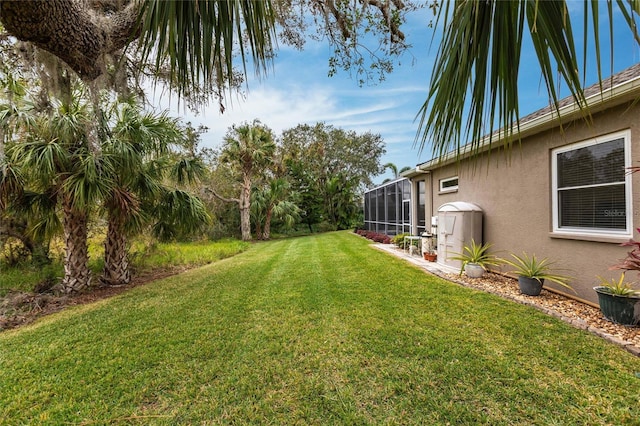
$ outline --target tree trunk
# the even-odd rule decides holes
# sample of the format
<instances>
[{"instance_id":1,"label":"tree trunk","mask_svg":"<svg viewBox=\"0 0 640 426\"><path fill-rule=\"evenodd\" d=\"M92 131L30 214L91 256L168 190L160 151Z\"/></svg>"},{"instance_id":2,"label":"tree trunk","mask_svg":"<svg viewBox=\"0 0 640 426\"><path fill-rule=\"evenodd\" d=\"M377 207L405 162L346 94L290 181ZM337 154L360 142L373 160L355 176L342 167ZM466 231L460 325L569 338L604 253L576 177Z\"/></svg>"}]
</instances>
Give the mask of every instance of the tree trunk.
<instances>
[{"instance_id":1,"label":"tree trunk","mask_svg":"<svg viewBox=\"0 0 640 426\"><path fill-rule=\"evenodd\" d=\"M60 286L62 293L71 293L79 291L89 287L91 280L91 274L88 266L87 227L88 221L86 212L83 212L72 206L68 196L65 196L63 202L63 211L64 217L63 222L65 246L64 273L64 277Z\"/></svg>"},{"instance_id":2,"label":"tree trunk","mask_svg":"<svg viewBox=\"0 0 640 426\"><path fill-rule=\"evenodd\" d=\"M263 239L263 232L262 225L259 219L256 219L255 222L255 234L257 239Z\"/></svg>"},{"instance_id":3,"label":"tree trunk","mask_svg":"<svg viewBox=\"0 0 640 426\"><path fill-rule=\"evenodd\" d=\"M269 207L267 210L266 215L263 231L263 239L265 240L269 240L270 238L270 228L273 212L273 207Z\"/></svg>"},{"instance_id":4,"label":"tree trunk","mask_svg":"<svg viewBox=\"0 0 640 426\"><path fill-rule=\"evenodd\" d=\"M107 237L105 241L105 262L102 276L100 280L103 284L111 286L130 284L131 276L128 260L127 240L124 228L124 222L122 216L115 213L110 213L108 222Z\"/></svg>"},{"instance_id":5,"label":"tree trunk","mask_svg":"<svg viewBox=\"0 0 640 426\"><path fill-rule=\"evenodd\" d=\"M251 181L250 177L245 174L243 178L243 186L241 192L239 205L240 207L241 229L242 241L249 241L252 239L251 235L250 220L250 207L251 185Z\"/></svg>"}]
</instances>

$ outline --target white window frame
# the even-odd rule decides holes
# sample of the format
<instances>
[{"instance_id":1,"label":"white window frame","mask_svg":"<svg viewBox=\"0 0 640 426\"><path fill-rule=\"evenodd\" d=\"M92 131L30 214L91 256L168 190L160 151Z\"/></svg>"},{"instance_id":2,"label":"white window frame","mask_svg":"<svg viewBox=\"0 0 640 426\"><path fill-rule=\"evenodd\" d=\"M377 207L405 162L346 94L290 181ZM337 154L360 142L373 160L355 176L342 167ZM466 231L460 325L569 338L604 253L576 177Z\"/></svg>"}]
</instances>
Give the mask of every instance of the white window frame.
<instances>
[{"instance_id":1,"label":"white window frame","mask_svg":"<svg viewBox=\"0 0 640 426\"><path fill-rule=\"evenodd\" d=\"M442 179L439 180L439 192L442 193L454 192L458 190L458 184L457 182L455 186L445 187L444 188L444 184L454 181L458 181L458 176L453 176L453 177Z\"/></svg>"},{"instance_id":2,"label":"white window frame","mask_svg":"<svg viewBox=\"0 0 640 426\"><path fill-rule=\"evenodd\" d=\"M624 146L625 170L632 166L631 153L631 134L630 130L626 130L601 136L591 139L579 142L552 150L551 175L552 173L552 200L553 234L560 236L591 237L610 237L631 238L633 235L633 214L632 191L632 178L631 173L625 172L625 196L626 230L588 228L562 227L559 224L559 210L557 164L558 154L594 145L611 141L622 138L624 141Z\"/></svg>"}]
</instances>

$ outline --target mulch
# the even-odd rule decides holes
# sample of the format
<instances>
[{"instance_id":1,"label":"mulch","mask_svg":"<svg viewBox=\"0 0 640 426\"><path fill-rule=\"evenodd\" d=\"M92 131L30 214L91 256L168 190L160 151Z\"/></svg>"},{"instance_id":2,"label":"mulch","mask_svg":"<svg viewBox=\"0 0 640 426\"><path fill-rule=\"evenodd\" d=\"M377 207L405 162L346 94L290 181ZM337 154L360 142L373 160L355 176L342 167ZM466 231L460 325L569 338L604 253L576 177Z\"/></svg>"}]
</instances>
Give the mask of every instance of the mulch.
<instances>
[{"instance_id":1,"label":"mulch","mask_svg":"<svg viewBox=\"0 0 640 426\"><path fill-rule=\"evenodd\" d=\"M103 286L99 285L93 286L82 292L71 295L48 293L12 292L0 299L0 331L16 328L33 322L39 318L62 310L70 306L81 305L112 297L144 284L182 272L185 268L159 270L133 277L131 283L125 286Z\"/></svg>"}]
</instances>

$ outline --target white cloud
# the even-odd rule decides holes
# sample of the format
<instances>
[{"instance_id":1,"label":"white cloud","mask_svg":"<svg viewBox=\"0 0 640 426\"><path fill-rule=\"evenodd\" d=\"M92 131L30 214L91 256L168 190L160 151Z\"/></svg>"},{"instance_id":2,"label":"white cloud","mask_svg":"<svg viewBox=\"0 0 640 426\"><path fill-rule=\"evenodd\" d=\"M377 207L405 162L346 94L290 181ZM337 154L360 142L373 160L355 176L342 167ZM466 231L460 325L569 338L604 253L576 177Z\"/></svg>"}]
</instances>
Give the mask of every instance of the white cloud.
<instances>
[{"instance_id":1,"label":"white cloud","mask_svg":"<svg viewBox=\"0 0 640 426\"><path fill-rule=\"evenodd\" d=\"M197 115L171 108L174 114L182 115L184 120L209 127L209 132L203 136L204 145L212 147L220 144L228 128L233 125L258 119L271 128L277 136L285 130L304 123L311 124L321 122L361 133L368 132L379 133L389 143L397 143L413 141L415 128L412 124L416 111L409 101L409 94L423 95L413 88L394 88L381 90L368 88L344 91L329 82L308 87L296 84L282 84L275 80L264 80L259 84L253 83L244 99L235 98L230 101L224 114L220 114L215 106L206 109L202 114Z\"/></svg>"}]
</instances>

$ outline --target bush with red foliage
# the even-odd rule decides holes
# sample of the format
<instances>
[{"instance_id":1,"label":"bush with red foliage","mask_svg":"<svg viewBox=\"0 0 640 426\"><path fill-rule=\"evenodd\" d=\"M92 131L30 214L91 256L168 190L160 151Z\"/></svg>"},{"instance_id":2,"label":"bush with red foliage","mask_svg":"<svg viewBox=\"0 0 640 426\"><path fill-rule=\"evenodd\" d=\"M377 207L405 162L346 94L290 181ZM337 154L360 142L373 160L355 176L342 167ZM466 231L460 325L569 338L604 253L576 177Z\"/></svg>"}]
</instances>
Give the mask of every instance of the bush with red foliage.
<instances>
[{"instance_id":1,"label":"bush with red foliage","mask_svg":"<svg viewBox=\"0 0 640 426\"><path fill-rule=\"evenodd\" d=\"M381 234L371 231L360 229L359 229L355 231L357 234L362 236L375 242L385 244L391 244L391 238L385 234Z\"/></svg>"},{"instance_id":2,"label":"bush with red foliage","mask_svg":"<svg viewBox=\"0 0 640 426\"><path fill-rule=\"evenodd\" d=\"M628 242L620 244L621 246L632 247L634 248L627 253L627 257L609 268L610 270L617 269L628 271L640 271L640 241L630 239ZM636 230L640 233L640 227Z\"/></svg>"}]
</instances>

